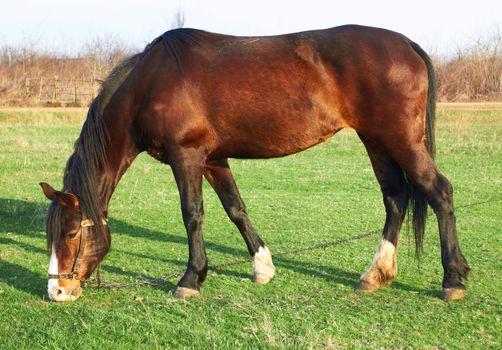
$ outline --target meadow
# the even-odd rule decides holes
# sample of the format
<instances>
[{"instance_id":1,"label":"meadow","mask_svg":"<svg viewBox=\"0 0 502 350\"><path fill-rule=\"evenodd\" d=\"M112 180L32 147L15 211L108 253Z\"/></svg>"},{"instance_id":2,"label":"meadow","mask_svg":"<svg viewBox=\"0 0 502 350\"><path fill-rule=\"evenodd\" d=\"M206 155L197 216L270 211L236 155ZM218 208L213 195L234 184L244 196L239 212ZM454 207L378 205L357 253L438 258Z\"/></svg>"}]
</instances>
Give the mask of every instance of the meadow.
<instances>
[{"instance_id":1,"label":"meadow","mask_svg":"<svg viewBox=\"0 0 502 350\"><path fill-rule=\"evenodd\" d=\"M210 265L245 259L250 262L210 272L199 298L186 301L173 298L177 279L170 279L156 285L118 289L86 287L83 296L73 303L48 302L46 294L48 258L44 230L48 203L37 184L43 180L60 189L65 163L71 152L86 113L85 109L0 109L0 348L5 349L119 349L130 348L161 349L176 348L199 349L342 349L393 348L426 349L501 349L502 342L502 108L465 105L460 108L442 108L438 113L437 136L437 164L453 183L459 236L462 249L472 268L466 298L458 303L440 301L442 273L437 225L433 216L429 218L421 262L416 262L412 235L404 226L398 253L398 278L392 285L372 295L353 290L359 276L370 264L380 235L375 235L323 249L276 257L277 276L269 285L257 286L251 282L251 260L240 234L227 217L215 194L206 182L204 188L206 250ZM381 228L385 217L380 191L363 146L353 132L346 130L319 146L289 157L270 160L231 160L230 164L254 225L273 253L320 244ZM176 186L170 169L142 153L117 187L110 206L110 225L112 232L112 249L101 266L106 281L129 282L184 270L188 253Z\"/></svg>"}]
</instances>

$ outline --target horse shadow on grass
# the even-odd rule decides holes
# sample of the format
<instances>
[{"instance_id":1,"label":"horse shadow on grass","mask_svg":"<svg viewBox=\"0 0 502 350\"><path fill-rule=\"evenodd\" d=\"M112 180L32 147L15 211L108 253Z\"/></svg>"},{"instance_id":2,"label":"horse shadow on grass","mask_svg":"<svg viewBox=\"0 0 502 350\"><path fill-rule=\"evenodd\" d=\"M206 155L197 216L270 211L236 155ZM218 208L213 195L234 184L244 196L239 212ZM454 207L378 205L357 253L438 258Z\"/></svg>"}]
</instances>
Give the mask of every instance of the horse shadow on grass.
<instances>
[{"instance_id":1,"label":"horse shadow on grass","mask_svg":"<svg viewBox=\"0 0 502 350\"><path fill-rule=\"evenodd\" d=\"M47 288L47 280L42 278L40 274L17 264L9 262L4 259L0 259L0 281L18 290L37 297L42 297L46 294Z\"/></svg>"},{"instance_id":2,"label":"horse shadow on grass","mask_svg":"<svg viewBox=\"0 0 502 350\"><path fill-rule=\"evenodd\" d=\"M44 239L40 232L44 230L48 205L44 205L36 202L13 199L0 198L0 232L8 232L14 235L33 237L34 241ZM284 256L274 257L274 262L279 271L285 269L308 276L313 276L324 279L331 283L349 286L355 286L359 277L358 273L317 263L305 262L297 258L291 258ZM47 280L40 277L40 274L18 264L9 262L7 258L0 258L0 266L1 280L15 288L34 295L44 295L46 291ZM157 242L174 243L182 246L186 249L187 241L185 237L171 233L157 231L129 224L124 221L111 218L110 225L113 235L123 235ZM181 272L186 266L186 262L117 248L112 248L117 253L167 264L177 266ZM206 241L206 250L232 255L238 260L249 259L249 264L252 263L246 248L238 249L210 241ZM101 270L123 276L131 280L155 279L156 277L129 271L120 266L109 264L105 261ZM13 246L39 254L46 254L46 250L11 238L0 237L0 244ZM434 295L438 293L437 291L426 291L418 289L406 284L395 281L391 287L407 291L418 292ZM246 278L250 275L228 268L217 270L218 274L240 278ZM176 285L169 281L163 281L152 286L167 292L173 291ZM327 251L321 254L329 254ZM166 271L167 274L173 271Z\"/></svg>"}]
</instances>

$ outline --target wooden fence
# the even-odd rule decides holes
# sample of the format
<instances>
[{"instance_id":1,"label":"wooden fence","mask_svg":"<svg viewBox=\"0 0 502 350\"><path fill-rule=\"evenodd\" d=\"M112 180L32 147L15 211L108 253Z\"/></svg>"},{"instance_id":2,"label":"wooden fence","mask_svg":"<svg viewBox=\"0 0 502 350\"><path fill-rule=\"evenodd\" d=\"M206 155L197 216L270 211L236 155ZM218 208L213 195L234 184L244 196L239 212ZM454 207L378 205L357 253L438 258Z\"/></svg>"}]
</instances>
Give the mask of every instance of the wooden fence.
<instances>
[{"instance_id":1,"label":"wooden fence","mask_svg":"<svg viewBox=\"0 0 502 350\"><path fill-rule=\"evenodd\" d=\"M74 79L60 79L56 76L54 77L45 77L25 78L23 89L23 96L25 100L34 101L41 103L66 104L71 104L84 105L89 104L99 91L100 84L96 80Z\"/></svg>"}]
</instances>

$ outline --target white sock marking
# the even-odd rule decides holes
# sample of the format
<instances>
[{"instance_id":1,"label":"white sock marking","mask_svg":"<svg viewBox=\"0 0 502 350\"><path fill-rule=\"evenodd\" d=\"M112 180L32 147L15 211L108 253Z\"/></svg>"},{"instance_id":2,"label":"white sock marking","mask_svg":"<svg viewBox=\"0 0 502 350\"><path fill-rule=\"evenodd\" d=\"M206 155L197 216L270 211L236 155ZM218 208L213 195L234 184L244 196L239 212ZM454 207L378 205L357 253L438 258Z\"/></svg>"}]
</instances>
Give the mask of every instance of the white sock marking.
<instances>
[{"instance_id":1,"label":"white sock marking","mask_svg":"<svg viewBox=\"0 0 502 350\"><path fill-rule=\"evenodd\" d=\"M275 268L273 264L271 254L267 246L263 247L260 247L257 253L255 253L253 263L253 268L254 272L255 282L260 283L266 283L274 277L275 273Z\"/></svg>"},{"instance_id":2,"label":"white sock marking","mask_svg":"<svg viewBox=\"0 0 502 350\"><path fill-rule=\"evenodd\" d=\"M388 241L382 237L379 242L377 250L374 256L372 264L368 270L363 274L361 275L360 280L364 280L373 269L377 266L384 267L386 270L391 268L393 264L395 258L396 250L395 246L389 241Z\"/></svg>"}]
</instances>

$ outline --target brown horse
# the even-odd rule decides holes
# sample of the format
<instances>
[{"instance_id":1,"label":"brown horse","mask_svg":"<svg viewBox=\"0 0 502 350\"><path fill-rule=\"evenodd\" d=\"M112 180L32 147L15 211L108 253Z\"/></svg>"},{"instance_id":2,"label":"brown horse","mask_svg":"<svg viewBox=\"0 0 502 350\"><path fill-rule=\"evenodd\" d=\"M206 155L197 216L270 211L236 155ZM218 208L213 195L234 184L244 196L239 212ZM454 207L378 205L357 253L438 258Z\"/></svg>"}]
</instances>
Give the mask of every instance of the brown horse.
<instances>
[{"instance_id":1,"label":"brown horse","mask_svg":"<svg viewBox=\"0 0 502 350\"><path fill-rule=\"evenodd\" d=\"M180 193L182 215L188 236L189 258L186 272L180 281L175 296L182 297L197 295L208 269L202 233L203 216L202 183L204 176L217 193L228 215L240 231L254 260L254 281L260 285L273 279L275 271L269 250L253 228L227 162L227 158L265 158L280 157L304 150L324 141L343 128L354 128L366 148L382 191L386 213L385 228L371 267L361 277L358 288L365 291L375 291L396 278L396 248L407 205L411 202L417 251L421 250L428 203L438 218L444 274L442 297L447 300L460 299L466 294L462 281L470 269L460 250L456 232L451 185L434 164L435 77L430 59L418 45L400 34L386 30L357 26L344 26L331 29L268 37L235 37L188 29L172 30L157 38L140 53L128 59L114 69L91 106L74 151L67 164L62 192L42 182L43 192L52 201L47 220L48 245L51 250L48 292L51 299L59 301L76 299L82 293L82 285L107 253L110 246L110 233L107 218L109 200L121 177L138 154L144 151L171 167Z\"/></svg>"}]
</instances>

